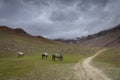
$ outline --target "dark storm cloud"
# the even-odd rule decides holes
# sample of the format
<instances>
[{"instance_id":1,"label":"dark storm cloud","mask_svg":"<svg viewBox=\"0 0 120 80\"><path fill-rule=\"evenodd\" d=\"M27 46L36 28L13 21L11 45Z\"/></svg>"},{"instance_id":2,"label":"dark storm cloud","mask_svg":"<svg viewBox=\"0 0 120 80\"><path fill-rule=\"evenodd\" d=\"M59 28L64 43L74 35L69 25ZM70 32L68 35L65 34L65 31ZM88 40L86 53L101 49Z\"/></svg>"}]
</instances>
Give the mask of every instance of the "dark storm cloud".
<instances>
[{"instance_id":1,"label":"dark storm cloud","mask_svg":"<svg viewBox=\"0 0 120 80\"><path fill-rule=\"evenodd\" d=\"M120 23L120 13L119 9L120 5L120 0L0 0L0 25L7 25L13 27L19 27L24 29L29 33L33 35L42 35L49 38L72 38L85 35L92 34L105 29L110 28Z\"/></svg>"}]
</instances>

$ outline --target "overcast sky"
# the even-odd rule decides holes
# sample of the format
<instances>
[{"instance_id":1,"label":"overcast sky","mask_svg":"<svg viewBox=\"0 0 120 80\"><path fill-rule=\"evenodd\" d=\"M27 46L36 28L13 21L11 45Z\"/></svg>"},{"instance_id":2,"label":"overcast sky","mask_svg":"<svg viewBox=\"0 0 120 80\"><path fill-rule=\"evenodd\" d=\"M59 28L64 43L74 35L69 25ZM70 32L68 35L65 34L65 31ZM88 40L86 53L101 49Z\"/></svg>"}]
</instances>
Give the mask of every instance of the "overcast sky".
<instances>
[{"instance_id":1,"label":"overcast sky","mask_svg":"<svg viewBox=\"0 0 120 80\"><path fill-rule=\"evenodd\" d=\"M0 0L0 25L6 25L15 28L22 28L29 33L33 35L41 35L48 38L53 39L58 38L62 38L66 39L73 38L95 33L100 31L106 29L113 27L119 24L120 24L120 0Z\"/></svg>"}]
</instances>

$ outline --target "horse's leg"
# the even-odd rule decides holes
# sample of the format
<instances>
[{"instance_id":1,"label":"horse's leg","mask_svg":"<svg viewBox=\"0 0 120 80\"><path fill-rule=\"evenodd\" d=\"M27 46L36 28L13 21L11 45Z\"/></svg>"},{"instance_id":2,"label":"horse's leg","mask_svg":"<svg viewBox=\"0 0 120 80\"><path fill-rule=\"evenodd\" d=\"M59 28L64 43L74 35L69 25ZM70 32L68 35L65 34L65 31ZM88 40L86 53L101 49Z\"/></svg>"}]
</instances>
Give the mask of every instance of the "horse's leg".
<instances>
[{"instance_id":1,"label":"horse's leg","mask_svg":"<svg viewBox=\"0 0 120 80\"><path fill-rule=\"evenodd\" d=\"M21 54L21 59L23 57Z\"/></svg>"},{"instance_id":2,"label":"horse's leg","mask_svg":"<svg viewBox=\"0 0 120 80\"><path fill-rule=\"evenodd\" d=\"M61 57L61 62L63 59L63 57Z\"/></svg>"},{"instance_id":3,"label":"horse's leg","mask_svg":"<svg viewBox=\"0 0 120 80\"><path fill-rule=\"evenodd\" d=\"M46 60L47 58L49 56L46 56Z\"/></svg>"},{"instance_id":4,"label":"horse's leg","mask_svg":"<svg viewBox=\"0 0 120 80\"><path fill-rule=\"evenodd\" d=\"M63 56L61 56L61 62L63 60Z\"/></svg>"},{"instance_id":5,"label":"horse's leg","mask_svg":"<svg viewBox=\"0 0 120 80\"><path fill-rule=\"evenodd\" d=\"M58 62L60 59L60 57L58 57Z\"/></svg>"},{"instance_id":6,"label":"horse's leg","mask_svg":"<svg viewBox=\"0 0 120 80\"><path fill-rule=\"evenodd\" d=\"M22 57L22 59L24 55L23 53Z\"/></svg>"},{"instance_id":7,"label":"horse's leg","mask_svg":"<svg viewBox=\"0 0 120 80\"><path fill-rule=\"evenodd\" d=\"M20 55L20 59L22 56L23 55Z\"/></svg>"},{"instance_id":8,"label":"horse's leg","mask_svg":"<svg viewBox=\"0 0 120 80\"><path fill-rule=\"evenodd\" d=\"M63 58L59 57L59 60L62 61L62 59Z\"/></svg>"}]
</instances>

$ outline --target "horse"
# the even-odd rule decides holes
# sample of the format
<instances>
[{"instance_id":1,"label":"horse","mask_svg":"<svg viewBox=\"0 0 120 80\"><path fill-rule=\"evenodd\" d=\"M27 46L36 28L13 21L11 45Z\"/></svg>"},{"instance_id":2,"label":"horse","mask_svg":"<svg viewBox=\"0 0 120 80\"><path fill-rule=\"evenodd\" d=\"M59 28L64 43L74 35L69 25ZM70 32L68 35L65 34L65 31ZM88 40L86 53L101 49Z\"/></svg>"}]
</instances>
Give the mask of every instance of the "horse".
<instances>
[{"instance_id":1,"label":"horse","mask_svg":"<svg viewBox=\"0 0 120 80\"><path fill-rule=\"evenodd\" d=\"M56 58L58 58L58 60L62 61L63 59L63 58L62 54L53 54L52 56L52 60L54 60L55 62Z\"/></svg>"},{"instance_id":2,"label":"horse","mask_svg":"<svg viewBox=\"0 0 120 80\"><path fill-rule=\"evenodd\" d=\"M48 53L42 53L42 60L43 58L47 59L48 55Z\"/></svg>"},{"instance_id":3,"label":"horse","mask_svg":"<svg viewBox=\"0 0 120 80\"><path fill-rule=\"evenodd\" d=\"M22 52L18 52L18 58L20 58L24 56L24 53Z\"/></svg>"}]
</instances>

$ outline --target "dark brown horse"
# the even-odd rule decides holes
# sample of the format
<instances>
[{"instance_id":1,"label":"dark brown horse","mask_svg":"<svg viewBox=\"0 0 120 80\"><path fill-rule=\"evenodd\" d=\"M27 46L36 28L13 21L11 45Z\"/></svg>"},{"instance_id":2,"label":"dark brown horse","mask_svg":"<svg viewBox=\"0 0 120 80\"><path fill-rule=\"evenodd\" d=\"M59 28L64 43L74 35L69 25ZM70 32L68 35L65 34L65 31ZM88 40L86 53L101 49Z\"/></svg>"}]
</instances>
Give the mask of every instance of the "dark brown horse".
<instances>
[{"instance_id":1,"label":"dark brown horse","mask_svg":"<svg viewBox=\"0 0 120 80\"><path fill-rule=\"evenodd\" d=\"M58 58L58 60L62 61L63 59L63 58L62 54L53 54L52 56L52 60L54 60L55 62L56 58Z\"/></svg>"}]
</instances>

